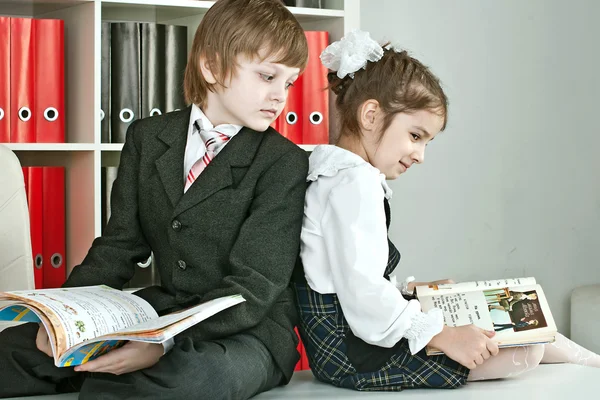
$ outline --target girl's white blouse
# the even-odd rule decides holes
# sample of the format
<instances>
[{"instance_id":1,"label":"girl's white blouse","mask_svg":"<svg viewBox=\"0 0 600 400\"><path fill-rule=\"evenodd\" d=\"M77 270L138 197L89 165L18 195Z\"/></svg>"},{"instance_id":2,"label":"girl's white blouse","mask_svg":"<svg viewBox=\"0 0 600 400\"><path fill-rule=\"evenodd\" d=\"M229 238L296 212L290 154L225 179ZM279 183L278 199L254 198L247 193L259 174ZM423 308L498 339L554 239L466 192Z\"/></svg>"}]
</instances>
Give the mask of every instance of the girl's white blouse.
<instances>
[{"instance_id":1,"label":"girl's white blouse","mask_svg":"<svg viewBox=\"0 0 600 400\"><path fill-rule=\"evenodd\" d=\"M307 190L301 239L301 256L308 284L314 290L323 294L336 293L345 317L354 334L368 343L383 347L392 347L404 337L408 338L410 350L414 354L421 350L443 327L443 316L441 310L433 309L427 313L422 313L419 300L406 300L394 283L384 278L384 272L388 262L388 251L386 220L383 202L384 197L391 198L392 192L380 171L354 153L331 144L316 147L310 156L308 181L312 181Z\"/></svg>"}]
</instances>

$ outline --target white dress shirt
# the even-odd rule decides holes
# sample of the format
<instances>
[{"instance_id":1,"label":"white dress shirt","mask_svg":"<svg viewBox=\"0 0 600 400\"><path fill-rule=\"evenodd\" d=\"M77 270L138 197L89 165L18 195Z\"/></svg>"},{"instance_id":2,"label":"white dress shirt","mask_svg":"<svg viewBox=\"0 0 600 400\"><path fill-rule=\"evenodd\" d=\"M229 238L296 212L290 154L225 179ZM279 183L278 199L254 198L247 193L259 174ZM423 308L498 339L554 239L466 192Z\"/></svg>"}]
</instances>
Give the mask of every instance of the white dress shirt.
<instances>
[{"instance_id":1,"label":"white dress shirt","mask_svg":"<svg viewBox=\"0 0 600 400\"><path fill-rule=\"evenodd\" d=\"M191 107L190 120L188 126L188 131L184 159L184 172L183 179L185 183L189 171L196 161L202 157L206 151L206 147L199 133L194 126L196 120L201 119L201 125L203 129L210 130L215 128L214 126L199 107L194 104ZM239 125L225 124L217 126L222 128L225 133L231 138L237 134L243 127ZM174 339L172 338L163 343L164 355L174 346ZM221 151L229 141L223 144L219 151Z\"/></svg>"},{"instance_id":2,"label":"white dress shirt","mask_svg":"<svg viewBox=\"0 0 600 400\"><path fill-rule=\"evenodd\" d=\"M356 336L373 345L390 348L404 337L408 338L410 350L414 354L421 350L443 327L443 316L441 310L435 309L423 314L418 300L407 301L396 286L383 276L388 262L388 250L384 197L391 198L392 192L380 171L354 153L333 145L320 145L310 155L308 181L312 181L307 190L301 239L301 256L307 281L311 289L323 294L336 294L348 324Z\"/></svg>"},{"instance_id":3,"label":"white dress shirt","mask_svg":"<svg viewBox=\"0 0 600 400\"><path fill-rule=\"evenodd\" d=\"M197 105L193 104L191 110L184 160L183 180L185 181L189 171L196 161L203 157L206 151L206 147L198 131L195 129L194 124L196 120L201 119L203 129L210 130L216 128ZM218 126L231 138L237 134L242 129L242 125L223 124ZM221 146L219 152L230 142L228 141Z\"/></svg>"}]
</instances>

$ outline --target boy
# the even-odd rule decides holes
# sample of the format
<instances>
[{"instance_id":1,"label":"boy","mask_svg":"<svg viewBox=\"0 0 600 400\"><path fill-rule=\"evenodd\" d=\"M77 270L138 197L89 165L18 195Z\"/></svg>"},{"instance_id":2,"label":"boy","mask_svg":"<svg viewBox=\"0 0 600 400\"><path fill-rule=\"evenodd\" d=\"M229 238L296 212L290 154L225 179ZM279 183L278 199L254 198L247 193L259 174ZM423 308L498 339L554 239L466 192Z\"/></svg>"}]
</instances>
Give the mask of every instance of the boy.
<instances>
[{"instance_id":1,"label":"boy","mask_svg":"<svg viewBox=\"0 0 600 400\"><path fill-rule=\"evenodd\" d=\"M209 9L197 30L185 75L185 94L192 106L184 110L136 121L130 126L122 152L118 176L112 190L112 214L103 236L95 240L86 258L72 272L64 286L107 285L120 289L133 276L135 263L146 259L152 250L163 283L137 292L162 314L225 295L241 293L247 300L181 333L167 346L129 342L123 347L73 369L54 367L45 330L32 323L0 332L0 397L18 396L80 390L80 398L173 398L244 399L289 381L298 356L293 328L297 318L288 284L298 252L308 165L306 153L268 127L284 108L288 90L307 63L307 45L301 26L279 0L219 0Z\"/></svg>"}]
</instances>

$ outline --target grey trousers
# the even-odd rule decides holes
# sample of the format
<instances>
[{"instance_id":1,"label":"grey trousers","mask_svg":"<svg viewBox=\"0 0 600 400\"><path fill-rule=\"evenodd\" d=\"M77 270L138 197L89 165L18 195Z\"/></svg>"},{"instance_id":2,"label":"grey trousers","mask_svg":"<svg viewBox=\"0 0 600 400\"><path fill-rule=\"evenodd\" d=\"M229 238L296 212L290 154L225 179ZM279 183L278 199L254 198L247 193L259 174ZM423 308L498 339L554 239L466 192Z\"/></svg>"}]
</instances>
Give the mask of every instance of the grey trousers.
<instances>
[{"instance_id":1,"label":"grey trousers","mask_svg":"<svg viewBox=\"0 0 600 400\"><path fill-rule=\"evenodd\" d=\"M282 384L283 376L266 347L255 337L245 334L239 334L221 340L196 342L187 337L177 338L174 347L152 367L128 374L116 375L101 373L75 373L72 367L59 368L54 366L53 359L38 350L35 343L38 325L30 323L4 330L0 334L0 398L34 395L42 395L80 391L79 399L208 399L213 400L224 399L243 400Z\"/></svg>"}]
</instances>

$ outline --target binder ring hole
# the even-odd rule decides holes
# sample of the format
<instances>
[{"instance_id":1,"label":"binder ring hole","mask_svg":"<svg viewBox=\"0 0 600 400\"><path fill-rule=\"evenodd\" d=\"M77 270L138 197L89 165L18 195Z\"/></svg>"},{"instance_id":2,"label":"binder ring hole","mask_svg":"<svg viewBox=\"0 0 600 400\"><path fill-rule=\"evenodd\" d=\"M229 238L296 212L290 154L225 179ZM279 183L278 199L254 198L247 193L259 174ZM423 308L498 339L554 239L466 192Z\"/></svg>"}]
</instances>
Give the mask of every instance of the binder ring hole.
<instances>
[{"instance_id":1,"label":"binder ring hole","mask_svg":"<svg viewBox=\"0 0 600 400\"><path fill-rule=\"evenodd\" d=\"M134 114L132 110L127 108L125 108L121 110L120 115L120 120L125 123L128 123L132 121L134 117Z\"/></svg>"},{"instance_id":2,"label":"binder ring hole","mask_svg":"<svg viewBox=\"0 0 600 400\"><path fill-rule=\"evenodd\" d=\"M51 264L53 268L58 268L62 266L63 260L62 256L58 253L56 253L52 255L51 260Z\"/></svg>"},{"instance_id":3,"label":"binder ring hole","mask_svg":"<svg viewBox=\"0 0 600 400\"><path fill-rule=\"evenodd\" d=\"M43 258L41 254L37 254L35 257L34 264L36 269L41 269L42 267L43 262Z\"/></svg>"},{"instance_id":4,"label":"binder ring hole","mask_svg":"<svg viewBox=\"0 0 600 400\"><path fill-rule=\"evenodd\" d=\"M20 120L24 122L27 122L31 117L31 112L29 108L27 107L23 107L19 109L18 114Z\"/></svg>"},{"instance_id":5,"label":"binder ring hole","mask_svg":"<svg viewBox=\"0 0 600 400\"><path fill-rule=\"evenodd\" d=\"M101 108L100 110L100 120L103 121L105 117L105 113Z\"/></svg>"},{"instance_id":6,"label":"binder ring hole","mask_svg":"<svg viewBox=\"0 0 600 400\"><path fill-rule=\"evenodd\" d=\"M298 119L298 117L296 113L294 112L288 112L286 115L286 120L288 124L293 125L297 123Z\"/></svg>"},{"instance_id":7,"label":"binder ring hole","mask_svg":"<svg viewBox=\"0 0 600 400\"><path fill-rule=\"evenodd\" d=\"M153 108L150 112L150 116L160 115L163 113L157 108Z\"/></svg>"},{"instance_id":8,"label":"binder ring hole","mask_svg":"<svg viewBox=\"0 0 600 400\"><path fill-rule=\"evenodd\" d=\"M53 107L49 107L45 109L44 113L44 117L47 121L52 122L56 121L58 118L59 114L57 109Z\"/></svg>"},{"instance_id":9,"label":"binder ring hole","mask_svg":"<svg viewBox=\"0 0 600 400\"><path fill-rule=\"evenodd\" d=\"M4 117L4 111L1 107L0 109L0 119L1 121Z\"/></svg>"},{"instance_id":10,"label":"binder ring hole","mask_svg":"<svg viewBox=\"0 0 600 400\"><path fill-rule=\"evenodd\" d=\"M315 125L321 124L323 121L323 115L319 112L312 112L309 117L310 122Z\"/></svg>"}]
</instances>

